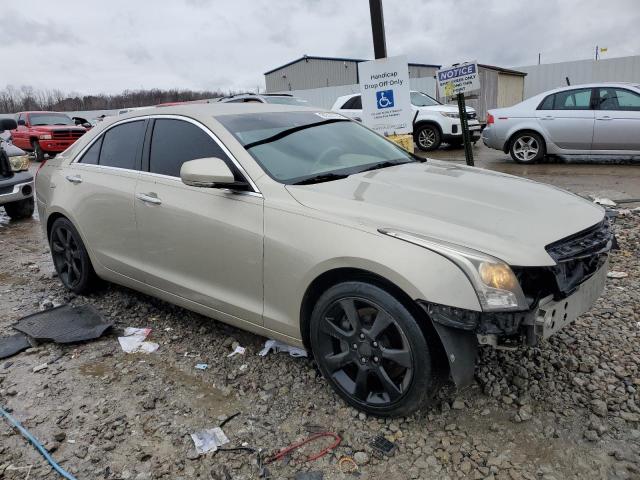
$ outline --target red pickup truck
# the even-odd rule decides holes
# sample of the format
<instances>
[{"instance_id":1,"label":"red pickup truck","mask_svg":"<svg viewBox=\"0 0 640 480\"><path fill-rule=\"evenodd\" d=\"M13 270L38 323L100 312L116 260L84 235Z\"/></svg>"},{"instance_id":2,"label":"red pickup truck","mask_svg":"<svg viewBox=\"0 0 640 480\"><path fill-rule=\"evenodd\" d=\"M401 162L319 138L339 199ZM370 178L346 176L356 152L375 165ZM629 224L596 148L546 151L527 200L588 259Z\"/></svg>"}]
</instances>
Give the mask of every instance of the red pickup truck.
<instances>
[{"instance_id":1,"label":"red pickup truck","mask_svg":"<svg viewBox=\"0 0 640 480\"><path fill-rule=\"evenodd\" d=\"M42 111L34 111L32 112L21 112L17 114L17 129L12 131L12 140L14 145L26 151L33 151L37 161L43 161L45 153L52 156L65 150L87 132L84 127L76 126L74 121L68 116L62 113Z\"/></svg>"}]
</instances>

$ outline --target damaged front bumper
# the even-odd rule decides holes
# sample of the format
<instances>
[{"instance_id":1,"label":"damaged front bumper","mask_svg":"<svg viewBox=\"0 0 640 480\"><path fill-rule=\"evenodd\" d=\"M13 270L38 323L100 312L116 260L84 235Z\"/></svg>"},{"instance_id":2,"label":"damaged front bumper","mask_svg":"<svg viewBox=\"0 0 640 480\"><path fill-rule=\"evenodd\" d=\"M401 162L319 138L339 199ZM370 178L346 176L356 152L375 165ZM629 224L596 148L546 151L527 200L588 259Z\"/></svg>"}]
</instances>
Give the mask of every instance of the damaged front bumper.
<instances>
[{"instance_id":1,"label":"damaged front bumper","mask_svg":"<svg viewBox=\"0 0 640 480\"><path fill-rule=\"evenodd\" d=\"M591 308L604 289L608 267L608 257L604 256L598 268L592 275L577 286L569 296L558 298L552 294L538 300L530 310L515 312L480 312L461 309L422 301L417 301L432 322L446 352L451 376L457 387L462 387L470 384L473 378L478 345L491 346L495 348L511 349L522 343L533 346L555 334Z\"/></svg>"}]
</instances>

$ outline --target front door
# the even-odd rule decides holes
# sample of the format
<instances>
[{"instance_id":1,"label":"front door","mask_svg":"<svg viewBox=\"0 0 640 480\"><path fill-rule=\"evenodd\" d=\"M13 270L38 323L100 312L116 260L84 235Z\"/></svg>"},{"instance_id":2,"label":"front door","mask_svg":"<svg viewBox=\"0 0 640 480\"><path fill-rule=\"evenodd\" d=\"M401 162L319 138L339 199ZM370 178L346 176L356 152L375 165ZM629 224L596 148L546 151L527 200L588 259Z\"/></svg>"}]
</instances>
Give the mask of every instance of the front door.
<instances>
[{"instance_id":1,"label":"front door","mask_svg":"<svg viewBox=\"0 0 640 480\"><path fill-rule=\"evenodd\" d=\"M595 128L594 132L593 149L602 153L602 151L622 151L629 154L640 154L640 94L631 90L621 87L613 87L598 87Z\"/></svg>"},{"instance_id":2,"label":"front door","mask_svg":"<svg viewBox=\"0 0 640 480\"><path fill-rule=\"evenodd\" d=\"M547 97L537 109L536 114L539 123L548 138L559 147L566 150L577 150L586 152L591 149L594 125L594 112L591 106L592 88L581 88L558 92Z\"/></svg>"},{"instance_id":3,"label":"front door","mask_svg":"<svg viewBox=\"0 0 640 480\"><path fill-rule=\"evenodd\" d=\"M229 156L207 128L193 121L170 118L156 118L153 123L149 148L145 151L145 166L137 185L135 207L140 243L146 264L146 282L152 286L232 316L262 325L263 293L263 201L261 194L222 189L187 186L180 181L180 166L187 160L216 157L225 160L239 180L245 180Z\"/></svg>"}]
</instances>

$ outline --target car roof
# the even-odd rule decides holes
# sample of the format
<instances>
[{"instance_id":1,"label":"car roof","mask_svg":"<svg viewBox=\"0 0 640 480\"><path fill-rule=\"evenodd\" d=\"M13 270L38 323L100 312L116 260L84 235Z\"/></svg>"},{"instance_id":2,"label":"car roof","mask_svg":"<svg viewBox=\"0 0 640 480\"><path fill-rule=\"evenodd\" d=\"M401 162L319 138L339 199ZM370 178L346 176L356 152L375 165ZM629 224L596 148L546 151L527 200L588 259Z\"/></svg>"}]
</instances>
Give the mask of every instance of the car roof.
<instances>
[{"instance_id":1,"label":"car roof","mask_svg":"<svg viewBox=\"0 0 640 480\"><path fill-rule=\"evenodd\" d=\"M235 103L215 102L217 103L195 104L185 104L157 107L150 107L143 110L137 110L113 117L113 123L118 122L129 118L144 117L152 115L176 115L205 119L223 115L296 111L307 111L316 112L329 110L308 107L262 103Z\"/></svg>"},{"instance_id":2,"label":"car roof","mask_svg":"<svg viewBox=\"0 0 640 480\"><path fill-rule=\"evenodd\" d=\"M554 93L575 89L587 88L604 87L630 87L638 89L640 88L638 84L630 82L599 82L601 83L596 83L578 84L565 86L543 92L537 95L543 95L545 96Z\"/></svg>"}]
</instances>

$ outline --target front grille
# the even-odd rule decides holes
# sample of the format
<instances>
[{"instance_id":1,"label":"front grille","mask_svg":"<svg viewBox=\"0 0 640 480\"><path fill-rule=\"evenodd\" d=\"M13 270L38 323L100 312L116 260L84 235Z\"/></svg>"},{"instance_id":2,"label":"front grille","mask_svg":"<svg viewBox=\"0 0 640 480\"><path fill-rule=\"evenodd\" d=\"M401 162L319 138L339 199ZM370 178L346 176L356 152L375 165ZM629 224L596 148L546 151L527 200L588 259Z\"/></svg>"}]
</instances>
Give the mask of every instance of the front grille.
<instances>
[{"instance_id":1,"label":"front grille","mask_svg":"<svg viewBox=\"0 0 640 480\"><path fill-rule=\"evenodd\" d=\"M76 129L60 129L52 131L52 139L66 139L71 138L76 139L81 137L85 132L84 130Z\"/></svg>"},{"instance_id":2,"label":"front grille","mask_svg":"<svg viewBox=\"0 0 640 480\"><path fill-rule=\"evenodd\" d=\"M563 262L597 254L610 249L613 235L608 219L604 219L601 223L570 236L550 244L545 247L550 256L557 262Z\"/></svg>"}]
</instances>

